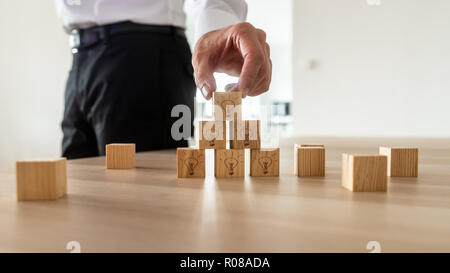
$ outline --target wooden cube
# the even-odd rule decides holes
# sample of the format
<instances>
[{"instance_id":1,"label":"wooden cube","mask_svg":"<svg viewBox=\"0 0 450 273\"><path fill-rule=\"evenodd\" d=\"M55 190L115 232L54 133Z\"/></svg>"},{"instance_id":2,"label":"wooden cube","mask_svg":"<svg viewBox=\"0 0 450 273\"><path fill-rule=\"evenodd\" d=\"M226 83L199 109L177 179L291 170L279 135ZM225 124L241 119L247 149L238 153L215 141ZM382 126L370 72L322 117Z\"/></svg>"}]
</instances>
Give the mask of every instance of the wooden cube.
<instances>
[{"instance_id":1,"label":"wooden cube","mask_svg":"<svg viewBox=\"0 0 450 273\"><path fill-rule=\"evenodd\" d=\"M240 149L218 149L214 151L215 153L215 177L221 178L244 177L245 165L245 161L244 150Z\"/></svg>"},{"instance_id":2,"label":"wooden cube","mask_svg":"<svg viewBox=\"0 0 450 273\"><path fill-rule=\"evenodd\" d=\"M320 144L301 144L300 147L324 147L324 145Z\"/></svg>"},{"instance_id":3,"label":"wooden cube","mask_svg":"<svg viewBox=\"0 0 450 273\"><path fill-rule=\"evenodd\" d=\"M115 143L111 144L106 144L106 169L130 169L136 167L135 154L136 150L135 145L135 144Z\"/></svg>"},{"instance_id":4,"label":"wooden cube","mask_svg":"<svg viewBox=\"0 0 450 273\"><path fill-rule=\"evenodd\" d=\"M254 149L250 150L250 176L258 177L271 176L279 176L279 157L280 151L279 147L274 149Z\"/></svg>"},{"instance_id":5,"label":"wooden cube","mask_svg":"<svg viewBox=\"0 0 450 273\"><path fill-rule=\"evenodd\" d=\"M387 157L382 155L356 155L342 154L342 186L347 189L354 192L383 192L387 191Z\"/></svg>"},{"instance_id":6,"label":"wooden cube","mask_svg":"<svg viewBox=\"0 0 450 273\"><path fill-rule=\"evenodd\" d=\"M252 149L260 149L261 145L260 128L260 120L247 120L241 121L230 121L230 149L245 149L247 148Z\"/></svg>"},{"instance_id":7,"label":"wooden cube","mask_svg":"<svg viewBox=\"0 0 450 273\"><path fill-rule=\"evenodd\" d=\"M205 178L205 149L185 148L177 148L177 178Z\"/></svg>"},{"instance_id":8,"label":"wooden cube","mask_svg":"<svg viewBox=\"0 0 450 273\"><path fill-rule=\"evenodd\" d=\"M300 145L294 144L294 169L295 175L300 176L325 176L325 149L323 145L317 146L304 145Z\"/></svg>"},{"instance_id":9,"label":"wooden cube","mask_svg":"<svg viewBox=\"0 0 450 273\"><path fill-rule=\"evenodd\" d=\"M36 161L20 161L16 162L16 171L17 197L18 201L33 200L55 200L64 196L67 194L67 181L66 162L66 158L56 159L58 160Z\"/></svg>"},{"instance_id":10,"label":"wooden cube","mask_svg":"<svg viewBox=\"0 0 450 273\"><path fill-rule=\"evenodd\" d=\"M388 176L395 177L418 177L418 148L401 148L379 147L379 155L385 155L388 157L387 162L387 170Z\"/></svg>"},{"instance_id":11,"label":"wooden cube","mask_svg":"<svg viewBox=\"0 0 450 273\"><path fill-rule=\"evenodd\" d=\"M213 92L213 116L215 121L236 120L242 120L242 111L241 107L242 99L242 92Z\"/></svg>"},{"instance_id":12,"label":"wooden cube","mask_svg":"<svg viewBox=\"0 0 450 273\"><path fill-rule=\"evenodd\" d=\"M199 121L197 131L197 148L202 149L226 149L226 121Z\"/></svg>"}]
</instances>

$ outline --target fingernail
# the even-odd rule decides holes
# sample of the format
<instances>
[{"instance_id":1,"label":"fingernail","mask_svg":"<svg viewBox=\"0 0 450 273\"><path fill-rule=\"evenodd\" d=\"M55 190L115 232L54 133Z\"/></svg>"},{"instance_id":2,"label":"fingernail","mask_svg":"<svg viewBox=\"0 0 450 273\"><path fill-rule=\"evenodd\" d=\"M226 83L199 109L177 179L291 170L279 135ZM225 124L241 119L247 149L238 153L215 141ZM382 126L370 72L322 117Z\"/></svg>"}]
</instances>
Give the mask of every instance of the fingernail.
<instances>
[{"instance_id":1,"label":"fingernail","mask_svg":"<svg viewBox=\"0 0 450 273\"><path fill-rule=\"evenodd\" d=\"M206 99L208 94L207 90L203 87L206 85L202 85L202 88L201 86L200 90L204 98Z\"/></svg>"}]
</instances>

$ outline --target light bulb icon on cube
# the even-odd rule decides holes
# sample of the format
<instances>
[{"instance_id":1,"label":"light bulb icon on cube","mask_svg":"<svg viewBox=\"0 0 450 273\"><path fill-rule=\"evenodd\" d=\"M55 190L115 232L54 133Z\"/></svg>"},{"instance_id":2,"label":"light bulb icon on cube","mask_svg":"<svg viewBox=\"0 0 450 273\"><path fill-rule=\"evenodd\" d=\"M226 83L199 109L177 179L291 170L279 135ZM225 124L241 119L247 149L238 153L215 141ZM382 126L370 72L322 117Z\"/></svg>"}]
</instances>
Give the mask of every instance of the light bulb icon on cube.
<instances>
[{"instance_id":1,"label":"light bulb icon on cube","mask_svg":"<svg viewBox=\"0 0 450 273\"><path fill-rule=\"evenodd\" d=\"M230 115L234 112L232 111L228 111L228 109L234 110L235 104L233 100L223 100L221 103L222 109L226 110L225 111L225 115L227 119L231 118L231 116Z\"/></svg>"},{"instance_id":2,"label":"light bulb icon on cube","mask_svg":"<svg viewBox=\"0 0 450 273\"><path fill-rule=\"evenodd\" d=\"M250 149L250 156L251 160L250 165L250 176L259 177L272 177L279 176L279 148L268 148L264 149Z\"/></svg>"},{"instance_id":3,"label":"light bulb icon on cube","mask_svg":"<svg viewBox=\"0 0 450 273\"><path fill-rule=\"evenodd\" d=\"M191 148L184 147L180 148L177 148L177 178L205 178L205 150L203 149Z\"/></svg>"},{"instance_id":4,"label":"light bulb icon on cube","mask_svg":"<svg viewBox=\"0 0 450 273\"><path fill-rule=\"evenodd\" d=\"M206 138L209 142L208 141L209 145L209 146L214 147L215 145L215 134L216 133L212 132L206 136Z\"/></svg>"},{"instance_id":5,"label":"light bulb icon on cube","mask_svg":"<svg viewBox=\"0 0 450 273\"><path fill-rule=\"evenodd\" d=\"M250 143L249 132L246 132L245 135L244 146L249 146Z\"/></svg>"},{"instance_id":6,"label":"light bulb icon on cube","mask_svg":"<svg viewBox=\"0 0 450 273\"><path fill-rule=\"evenodd\" d=\"M230 157L224 160L225 165L227 168L230 176L234 174L234 170L238 164L238 160L234 158Z\"/></svg>"},{"instance_id":7,"label":"light bulb icon on cube","mask_svg":"<svg viewBox=\"0 0 450 273\"><path fill-rule=\"evenodd\" d=\"M203 133L206 141L207 139L209 146L213 147L215 146L216 134L216 125L213 125L208 131L207 128L202 129L204 130Z\"/></svg>"},{"instance_id":8,"label":"light bulb icon on cube","mask_svg":"<svg viewBox=\"0 0 450 273\"><path fill-rule=\"evenodd\" d=\"M259 163L263 170L264 175L265 174L268 174L268 169L272 164L272 159L269 157L262 157L258 159L258 163Z\"/></svg>"},{"instance_id":9,"label":"light bulb icon on cube","mask_svg":"<svg viewBox=\"0 0 450 273\"><path fill-rule=\"evenodd\" d=\"M185 160L185 165L188 169L189 171L189 175L193 175L195 169L198 164L198 160L195 158L192 157Z\"/></svg>"}]
</instances>

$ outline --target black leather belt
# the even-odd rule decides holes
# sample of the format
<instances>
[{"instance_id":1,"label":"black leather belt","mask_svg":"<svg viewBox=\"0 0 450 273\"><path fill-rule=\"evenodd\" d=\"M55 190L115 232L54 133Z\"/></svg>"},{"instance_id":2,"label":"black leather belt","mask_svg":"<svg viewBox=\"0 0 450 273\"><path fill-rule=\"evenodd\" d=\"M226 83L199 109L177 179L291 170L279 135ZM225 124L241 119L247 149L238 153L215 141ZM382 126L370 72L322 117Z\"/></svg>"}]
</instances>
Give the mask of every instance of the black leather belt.
<instances>
[{"instance_id":1,"label":"black leather belt","mask_svg":"<svg viewBox=\"0 0 450 273\"><path fill-rule=\"evenodd\" d=\"M112 36L125 33L136 32L148 32L170 34L185 37L185 33L183 28L173 26L161 25L153 25L139 24L128 21L124 22L92 27L84 29L75 29L71 32L69 41L73 52L75 52L79 49L86 48L94 45Z\"/></svg>"}]
</instances>

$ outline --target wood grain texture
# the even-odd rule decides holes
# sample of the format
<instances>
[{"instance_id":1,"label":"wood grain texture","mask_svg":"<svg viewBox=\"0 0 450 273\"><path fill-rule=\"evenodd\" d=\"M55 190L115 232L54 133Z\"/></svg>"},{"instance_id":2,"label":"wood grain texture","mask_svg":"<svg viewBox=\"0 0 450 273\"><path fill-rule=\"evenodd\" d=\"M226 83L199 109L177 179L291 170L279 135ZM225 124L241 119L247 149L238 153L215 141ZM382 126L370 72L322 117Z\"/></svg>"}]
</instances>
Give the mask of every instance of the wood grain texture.
<instances>
[{"instance_id":1,"label":"wood grain texture","mask_svg":"<svg viewBox=\"0 0 450 273\"><path fill-rule=\"evenodd\" d=\"M322 144L301 144L300 147L324 147L324 145Z\"/></svg>"},{"instance_id":2,"label":"wood grain texture","mask_svg":"<svg viewBox=\"0 0 450 273\"><path fill-rule=\"evenodd\" d=\"M245 167L245 161L244 150L240 149L228 149L226 150L214 150L214 160L215 164L214 173L217 178L227 178L240 177L244 177Z\"/></svg>"},{"instance_id":3,"label":"wood grain texture","mask_svg":"<svg viewBox=\"0 0 450 273\"><path fill-rule=\"evenodd\" d=\"M261 147L260 122L260 120L245 120L241 121L230 121L230 149L260 149Z\"/></svg>"},{"instance_id":4,"label":"wood grain texture","mask_svg":"<svg viewBox=\"0 0 450 273\"><path fill-rule=\"evenodd\" d=\"M347 189L354 192L383 192L387 191L387 157L382 155L356 155L342 154L342 186Z\"/></svg>"},{"instance_id":5,"label":"wood grain texture","mask_svg":"<svg viewBox=\"0 0 450 273\"><path fill-rule=\"evenodd\" d=\"M387 170L388 176L397 177L418 177L418 148L398 147L379 147L379 154L388 156L388 160L387 162L388 166Z\"/></svg>"},{"instance_id":6,"label":"wood grain texture","mask_svg":"<svg viewBox=\"0 0 450 273\"><path fill-rule=\"evenodd\" d=\"M226 149L226 121L199 121L197 129L197 148L202 149Z\"/></svg>"},{"instance_id":7,"label":"wood grain texture","mask_svg":"<svg viewBox=\"0 0 450 273\"><path fill-rule=\"evenodd\" d=\"M294 174L301 176L325 176L325 147L318 145L300 145L294 144Z\"/></svg>"},{"instance_id":8,"label":"wood grain texture","mask_svg":"<svg viewBox=\"0 0 450 273\"><path fill-rule=\"evenodd\" d=\"M177 148L177 178L205 178L205 149L183 148Z\"/></svg>"},{"instance_id":9,"label":"wood grain texture","mask_svg":"<svg viewBox=\"0 0 450 273\"><path fill-rule=\"evenodd\" d=\"M368 241L380 241L382 252L450 252L450 157L450 139L352 138L303 137L280 140L280 177L252 177L247 175L243 178L218 179L214 177L214 150L206 150L206 177L202 179L176 179L177 160L176 149L136 153L137 168L127 170L105 170L103 157L67 160L68 195L53 202L16 202L15 165L0 166L0 252L67 252L66 243L75 240L80 242L82 252L361 252L370 252L366 248ZM388 192L353 193L341 187L342 153L357 154L378 154L378 148L383 145L392 147L407 145L420 147L420 173L419 177L388 177ZM326 177L298 177L292 174L293 143L323 143L326 148Z\"/></svg>"},{"instance_id":10,"label":"wood grain texture","mask_svg":"<svg viewBox=\"0 0 450 273\"><path fill-rule=\"evenodd\" d=\"M136 149L134 143L115 143L111 144L106 144L106 156L105 163L107 169L128 169L135 168L136 164L135 157L135 153Z\"/></svg>"},{"instance_id":11,"label":"wood grain texture","mask_svg":"<svg viewBox=\"0 0 450 273\"><path fill-rule=\"evenodd\" d=\"M242 120L242 92L237 91L235 92L213 92L213 116L215 121L236 120Z\"/></svg>"},{"instance_id":12,"label":"wood grain texture","mask_svg":"<svg viewBox=\"0 0 450 273\"><path fill-rule=\"evenodd\" d=\"M275 148L271 149L265 148L267 149L250 149L250 176L259 177L270 177L279 176L279 164L280 148Z\"/></svg>"},{"instance_id":13,"label":"wood grain texture","mask_svg":"<svg viewBox=\"0 0 450 273\"><path fill-rule=\"evenodd\" d=\"M39 161L20 161L16 162L16 178L17 200L20 201L55 200L64 196L67 192L67 185L66 162L65 158L55 160Z\"/></svg>"}]
</instances>

